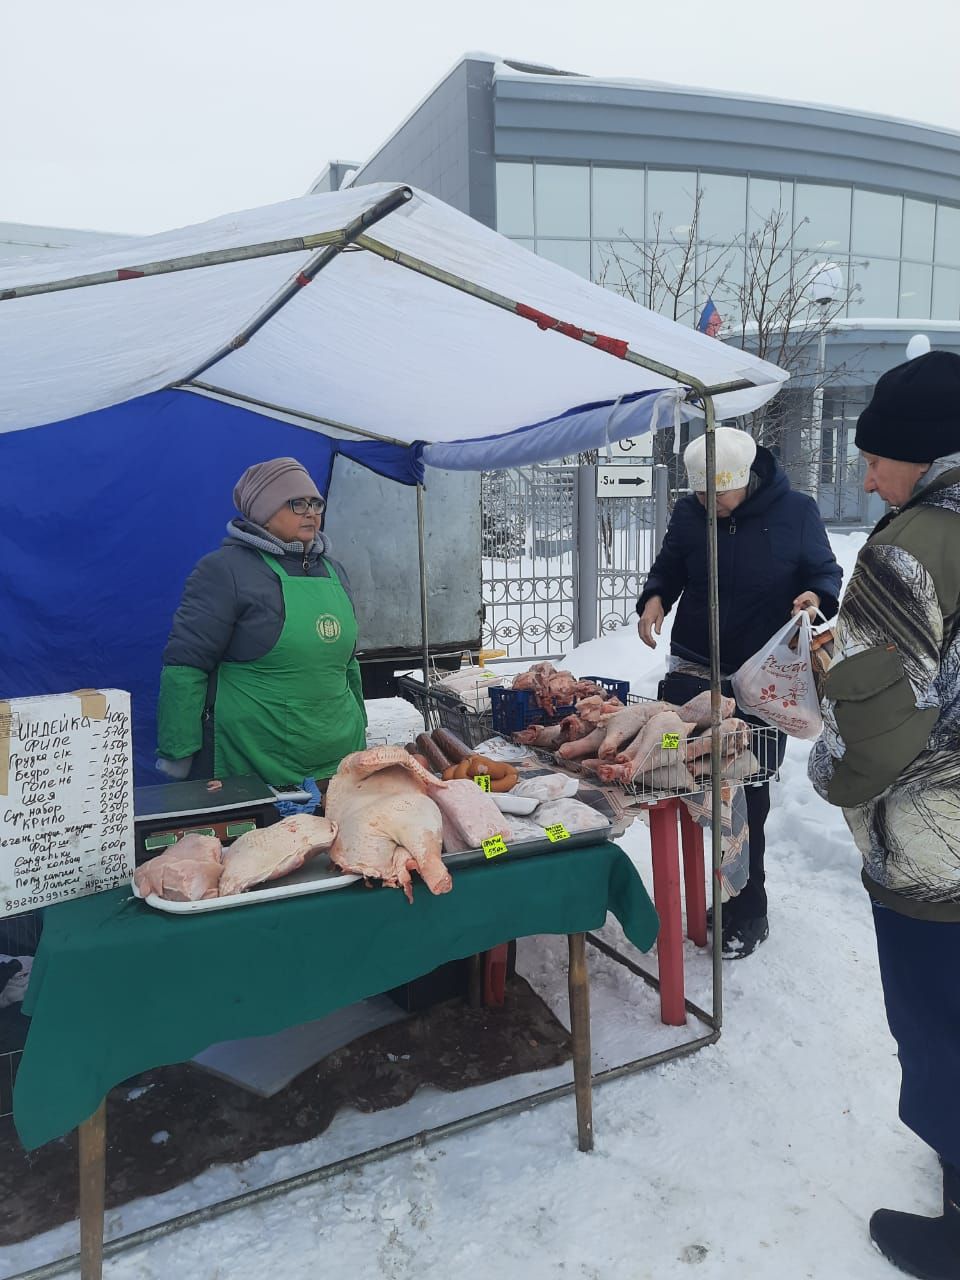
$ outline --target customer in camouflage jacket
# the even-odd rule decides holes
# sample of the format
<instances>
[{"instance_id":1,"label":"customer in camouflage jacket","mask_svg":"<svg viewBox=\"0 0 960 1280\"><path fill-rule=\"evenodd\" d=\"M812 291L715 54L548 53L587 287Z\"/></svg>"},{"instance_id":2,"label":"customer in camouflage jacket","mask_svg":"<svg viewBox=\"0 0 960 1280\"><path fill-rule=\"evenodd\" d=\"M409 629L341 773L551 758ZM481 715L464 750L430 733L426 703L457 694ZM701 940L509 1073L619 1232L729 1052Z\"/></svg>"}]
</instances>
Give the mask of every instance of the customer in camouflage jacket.
<instances>
[{"instance_id":1,"label":"customer in camouflage jacket","mask_svg":"<svg viewBox=\"0 0 960 1280\"><path fill-rule=\"evenodd\" d=\"M838 615L834 661L825 684L824 732L810 756L810 776L820 795L841 808L863 858L863 883L871 895L888 1021L897 1042L902 1072L900 1117L939 1154L943 1170L943 1216L933 1219L882 1209L871 1217L870 1234L882 1252L908 1274L933 1280L960 1280L960 356L932 351L884 374L858 424L856 442L867 462L866 490L878 492L894 509L880 521L861 551Z\"/></svg>"}]
</instances>

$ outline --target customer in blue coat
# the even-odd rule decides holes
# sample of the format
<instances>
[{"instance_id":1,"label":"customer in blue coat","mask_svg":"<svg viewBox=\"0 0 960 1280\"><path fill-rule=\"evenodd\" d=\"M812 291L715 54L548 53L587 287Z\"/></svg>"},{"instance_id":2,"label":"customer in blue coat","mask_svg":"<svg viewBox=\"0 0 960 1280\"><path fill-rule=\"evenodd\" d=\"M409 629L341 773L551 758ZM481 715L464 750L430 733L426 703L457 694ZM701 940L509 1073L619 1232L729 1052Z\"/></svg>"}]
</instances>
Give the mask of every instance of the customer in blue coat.
<instances>
[{"instance_id":1,"label":"customer in blue coat","mask_svg":"<svg viewBox=\"0 0 960 1280\"><path fill-rule=\"evenodd\" d=\"M837 611L842 574L832 552L815 500L792 490L788 478L771 453L745 432L721 426L716 431L716 464L720 659L721 675L728 678L781 627L786 619L802 609L820 610L829 618ZM691 492L677 501L660 551L651 569L637 605L640 638L654 648L665 616L676 603L667 673L659 693L666 701L681 704L709 685L709 632L705 438L701 436L689 444L683 456ZM764 873L765 823L770 807L769 784L745 788L749 822L750 878L742 892L723 907L723 951L730 959L749 955L769 935ZM786 738L778 733L776 753L759 751L761 765L771 769L782 762Z\"/></svg>"}]
</instances>

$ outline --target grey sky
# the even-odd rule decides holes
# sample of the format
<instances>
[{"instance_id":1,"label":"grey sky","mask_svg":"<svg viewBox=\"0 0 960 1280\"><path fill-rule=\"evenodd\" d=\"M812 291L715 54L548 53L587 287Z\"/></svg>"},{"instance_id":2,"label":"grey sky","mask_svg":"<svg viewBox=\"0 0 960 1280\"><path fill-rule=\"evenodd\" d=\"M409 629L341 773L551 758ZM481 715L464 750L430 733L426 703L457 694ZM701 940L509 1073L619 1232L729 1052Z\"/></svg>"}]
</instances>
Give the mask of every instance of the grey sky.
<instances>
[{"instance_id":1,"label":"grey sky","mask_svg":"<svg viewBox=\"0 0 960 1280\"><path fill-rule=\"evenodd\" d=\"M481 50L594 75L651 79L823 103L898 116L960 130L956 64L960 38L960 4L955 0L914 0L894 6L873 0L720 0L572 2L568 0L375 0L345 6L320 0L33 0L0 0L5 65L0 86L0 219L146 233L301 194L328 159L365 159L466 50Z\"/></svg>"}]
</instances>

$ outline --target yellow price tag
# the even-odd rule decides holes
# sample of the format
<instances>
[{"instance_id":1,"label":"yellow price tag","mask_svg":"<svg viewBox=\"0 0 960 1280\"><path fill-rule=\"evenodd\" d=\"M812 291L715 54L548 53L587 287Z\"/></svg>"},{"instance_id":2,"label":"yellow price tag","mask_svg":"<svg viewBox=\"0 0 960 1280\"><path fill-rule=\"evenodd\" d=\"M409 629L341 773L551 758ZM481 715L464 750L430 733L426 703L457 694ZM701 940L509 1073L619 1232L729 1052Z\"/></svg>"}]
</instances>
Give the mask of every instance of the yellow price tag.
<instances>
[{"instance_id":1,"label":"yellow price tag","mask_svg":"<svg viewBox=\"0 0 960 1280\"><path fill-rule=\"evenodd\" d=\"M662 737L661 747L665 750L678 750L680 742L680 736L676 733L665 733Z\"/></svg>"},{"instance_id":2,"label":"yellow price tag","mask_svg":"<svg viewBox=\"0 0 960 1280\"><path fill-rule=\"evenodd\" d=\"M551 842L555 842L570 838L570 833L562 823L555 823L545 828L546 835Z\"/></svg>"},{"instance_id":3,"label":"yellow price tag","mask_svg":"<svg viewBox=\"0 0 960 1280\"><path fill-rule=\"evenodd\" d=\"M501 835L497 835L482 841L482 847L485 858L490 859L507 853L508 849Z\"/></svg>"},{"instance_id":4,"label":"yellow price tag","mask_svg":"<svg viewBox=\"0 0 960 1280\"><path fill-rule=\"evenodd\" d=\"M484 792L490 792L491 788L491 777L488 775L484 775L475 775L473 779L476 785Z\"/></svg>"}]
</instances>

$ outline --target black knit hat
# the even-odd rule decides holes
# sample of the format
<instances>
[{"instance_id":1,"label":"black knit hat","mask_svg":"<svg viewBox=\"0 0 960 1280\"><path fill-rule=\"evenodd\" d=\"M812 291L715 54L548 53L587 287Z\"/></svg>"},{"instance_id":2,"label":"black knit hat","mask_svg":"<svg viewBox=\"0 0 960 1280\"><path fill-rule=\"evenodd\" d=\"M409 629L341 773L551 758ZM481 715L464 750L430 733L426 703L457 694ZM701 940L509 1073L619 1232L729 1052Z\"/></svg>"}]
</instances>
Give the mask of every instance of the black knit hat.
<instances>
[{"instance_id":1,"label":"black knit hat","mask_svg":"<svg viewBox=\"0 0 960 1280\"><path fill-rule=\"evenodd\" d=\"M858 419L855 442L860 451L891 459L914 463L929 463L960 450L960 356L946 351L932 351L897 366L882 375L876 385L871 401Z\"/></svg>"}]
</instances>

